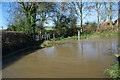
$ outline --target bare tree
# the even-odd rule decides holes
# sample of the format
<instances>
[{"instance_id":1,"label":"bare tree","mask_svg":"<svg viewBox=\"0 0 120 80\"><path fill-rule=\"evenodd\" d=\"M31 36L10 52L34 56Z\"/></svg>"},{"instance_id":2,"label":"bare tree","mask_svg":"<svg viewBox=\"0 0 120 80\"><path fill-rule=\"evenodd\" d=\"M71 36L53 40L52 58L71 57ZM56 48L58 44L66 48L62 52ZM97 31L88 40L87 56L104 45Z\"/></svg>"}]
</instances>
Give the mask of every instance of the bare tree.
<instances>
[{"instance_id":1,"label":"bare tree","mask_svg":"<svg viewBox=\"0 0 120 80\"><path fill-rule=\"evenodd\" d=\"M89 2L83 2L86 0L81 0L81 2L73 2L73 3L75 7L76 13L79 18L81 28L81 32L83 32L84 27L82 26L83 24L84 19L88 16L90 15L91 9L93 9L93 7L91 3Z\"/></svg>"},{"instance_id":2,"label":"bare tree","mask_svg":"<svg viewBox=\"0 0 120 80\"><path fill-rule=\"evenodd\" d=\"M101 19L100 20L101 16L100 14L103 8L102 2L95 2L95 9L97 13L97 22L98 24L97 29L97 33L100 27L100 23Z\"/></svg>"},{"instance_id":3,"label":"bare tree","mask_svg":"<svg viewBox=\"0 0 120 80\"><path fill-rule=\"evenodd\" d=\"M104 2L105 10L107 11L107 15L108 15L110 21L112 21L113 17L113 6L116 4L113 2ZM107 7L107 5L108 5L108 6Z\"/></svg>"}]
</instances>

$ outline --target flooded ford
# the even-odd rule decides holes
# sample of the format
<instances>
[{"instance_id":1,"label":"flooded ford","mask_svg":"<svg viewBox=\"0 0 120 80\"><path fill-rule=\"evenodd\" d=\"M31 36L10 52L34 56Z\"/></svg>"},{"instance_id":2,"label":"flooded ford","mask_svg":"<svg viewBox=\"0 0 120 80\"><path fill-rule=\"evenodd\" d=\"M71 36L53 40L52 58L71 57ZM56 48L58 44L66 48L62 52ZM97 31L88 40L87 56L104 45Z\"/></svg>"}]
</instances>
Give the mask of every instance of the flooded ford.
<instances>
[{"instance_id":1,"label":"flooded ford","mask_svg":"<svg viewBox=\"0 0 120 80\"><path fill-rule=\"evenodd\" d=\"M110 66L115 62L114 51L116 51L118 44L118 38L105 38L103 39L95 39L77 40L73 40L69 41L69 43L64 44L51 47L40 49L30 53L30 54L22 56L21 58L15 61L3 69L3 78L105 78L104 74L104 70ZM107 54L110 53L112 54Z\"/></svg>"}]
</instances>

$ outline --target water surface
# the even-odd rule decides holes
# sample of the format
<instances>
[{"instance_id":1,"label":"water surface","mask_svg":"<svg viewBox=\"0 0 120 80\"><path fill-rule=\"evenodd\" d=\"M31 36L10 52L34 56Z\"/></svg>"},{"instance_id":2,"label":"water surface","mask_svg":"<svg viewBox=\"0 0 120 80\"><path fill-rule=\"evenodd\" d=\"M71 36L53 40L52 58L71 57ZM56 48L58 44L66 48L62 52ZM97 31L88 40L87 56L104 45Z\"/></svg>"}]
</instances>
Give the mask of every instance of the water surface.
<instances>
[{"instance_id":1,"label":"water surface","mask_svg":"<svg viewBox=\"0 0 120 80\"><path fill-rule=\"evenodd\" d=\"M109 67L114 63L115 59L113 55L109 55L106 53L113 53L113 51L117 49L118 39L116 38L110 38L105 39L95 39L79 40L81 41L76 40L70 41L70 43L60 45L42 49L38 50L35 52L22 57L22 58L16 61L10 65L3 69L3 77L8 78L105 78L104 74L104 70Z\"/></svg>"}]
</instances>

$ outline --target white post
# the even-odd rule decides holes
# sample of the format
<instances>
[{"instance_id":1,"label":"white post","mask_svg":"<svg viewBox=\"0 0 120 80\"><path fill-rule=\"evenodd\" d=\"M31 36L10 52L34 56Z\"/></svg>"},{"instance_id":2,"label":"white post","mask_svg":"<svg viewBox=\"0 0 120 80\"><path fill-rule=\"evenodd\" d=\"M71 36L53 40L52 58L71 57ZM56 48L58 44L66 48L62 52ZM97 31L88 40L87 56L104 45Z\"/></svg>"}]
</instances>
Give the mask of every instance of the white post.
<instances>
[{"instance_id":1,"label":"white post","mask_svg":"<svg viewBox=\"0 0 120 80\"><path fill-rule=\"evenodd\" d=\"M55 34L53 32L53 38L55 41Z\"/></svg>"},{"instance_id":2,"label":"white post","mask_svg":"<svg viewBox=\"0 0 120 80\"><path fill-rule=\"evenodd\" d=\"M80 30L78 30L78 40L80 40Z\"/></svg>"}]
</instances>

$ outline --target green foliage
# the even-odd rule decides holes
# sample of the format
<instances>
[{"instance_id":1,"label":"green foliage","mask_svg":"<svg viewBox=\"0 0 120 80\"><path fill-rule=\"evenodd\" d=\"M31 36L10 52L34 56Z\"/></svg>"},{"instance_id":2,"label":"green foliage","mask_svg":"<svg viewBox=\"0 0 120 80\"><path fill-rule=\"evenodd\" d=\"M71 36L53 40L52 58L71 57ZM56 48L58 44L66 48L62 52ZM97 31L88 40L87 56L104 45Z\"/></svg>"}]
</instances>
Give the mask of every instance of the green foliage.
<instances>
[{"instance_id":1,"label":"green foliage","mask_svg":"<svg viewBox=\"0 0 120 80\"><path fill-rule=\"evenodd\" d=\"M110 78L120 78L120 73L119 75L120 71L119 64L118 62L116 63L109 68L104 71L106 72L104 72L106 76L108 76Z\"/></svg>"},{"instance_id":2,"label":"green foliage","mask_svg":"<svg viewBox=\"0 0 120 80\"><path fill-rule=\"evenodd\" d=\"M120 57L120 53L114 55L116 56L114 57L118 57L116 58Z\"/></svg>"},{"instance_id":3,"label":"green foliage","mask_svg":"<svg viewBox=\"0 0 120 80\"><path fill-rule=\"evenodd\" d=\"M26 28L27 30L27 26L25 21L24 23L24 19L20 19L18 23L17 21L14 25L9 25L7 30L19 32L22 32L27 33Z\"/></svg>"},{"instance_id":4,"label":"green foliage","mask_svg":"<svg viewBox=\"0 0 120 80\"><path fill-rule=\"evenodd\" d=\"M9 25L7 30L14 31L16 31L16 27L13 25Z\"/></svg>"},{"instance_id":5,"label":"green foliage","mask_svg":"<svg viewBox=\"0 0 120 80\"><path fill-rule=\"evenodd\" d=\"M83 33L95 33L97 29L97 24L93 23L91 23L87 22L86 25L83 25L84 30L83 28Z\"/></svg>"},{"instance_id":6,"label":"green foliage","mask_svg":"<svg viewBox=\"0 0 120 80\"><path fill-rule=\"evenodd\" d=\"M67 38L61 37L56 38L55 40L77 40L79 38L76 36L70 36L72 37L68 36Z\"/></svg>"},{"instance_id":7,"label":"green foliage","mask_svg":"<svg viewBox=\"0 0 120 80\"><path fill-rule=\"evenodd\" d=\"M87 34L93 35L95 35L91 33L95 33L97 28L97 24L91 22L87 22L86 25L82 25L82 22L81 24L78 28L76 24L77 23L77 19L81 17L80 16L78 13L78 10L82 12L80 12L80 14L84 14L85 13L81 11L81 8L83 8L84 9L86 5L85 3L81 3L85 5L83 6L78 6L79 9L76 8L76 6L82 4L78 2L76 3L72 2L68 3L65 3L64 8L64 10L61 10L62 5L58 3L50 2L37 2L39 3L33 2L18 2L17 1L18 5L17 7L16 5L14 9L16 9L15 12L16 13L14 17L13 25L9 26L8 29L9 30L13 31L22 32L30 34L34 34L36 33L40 35L42 34L46 34L53 35L53 31L56 37L61 40L62 38L60 37L65 37L65 38L69 36L73 36L77 34L77 30L83 29L81 31L82 34L84 33L88 35L82 35L81 38L82 39L86 38L90 35ZM47 20L49 24L49 19L51 21L53 21L55 27L51 29L52 28L46 28L46 29L43 27L45 22L47 22ZM104 25L103 28L101 26L99 32L103 33L102 32L114 30L112 28L108 28L108 26L106 31ZM85 12L91 10L87 8L86 8ZM83 19L79 20L83 22ZM69 14L65 14L68 12L69 12ZM69 39L73 39L71 38L66 38ZM75 39L77 39L76 37ZM82 18L82 15L81 16ZM61 38L58 38L59 37Z\"/></svg>"},{"instance_id":8,"label":"green foliage","mask_svg":"<svg viewBox=\"0 0 120 80\"><path fill-rule=\"evenodd\" d=\"M41 47L47 47L54 46L58 44L62 44L61 43L60 41L44 41L41 45Z\"/></svg>"},{"instance_id":9,"label":"green foliage","mask_svg":"<svg viewBox=\"0 0 120 80\"><path fill-rule=\"evenodd\" d=\"M40 28L42 26L43 28L43 24L44 22L47 18L46 19L46 14L49 14L47 13L52 11L50 11L53 7L53 3L51 3L47 2L49 3L44 2L46 3L41 2L35 3L37 2L17 2L17 4L14 9L15 10L11 10L13 11L12 14L16 13L18 13L13 16L14 18L12 24L15 26L9 26L8 30L20 32L24 32L30 34L35 34L36 30L37 32L36 27L36 21L37 21L36 17L37 13L39 16L40 14L39 21L43 23L40 24ZM13 2L12 4L14 4ZM40 31L42 31L41 29Z\"/></svg>"},{"instance_id":10,"label":"green foliage","mask_svg":"<svg viewBox=\"0 0 120 80\"><path fill-rule=\"evenodd\" d=\"M92 38L90 37L95 36L99 36L100 38L103 37L101 38L108 36L112 35L110 36L114 35L118 35L119 34L115 32L113 33L96 33L86 34L82 34L80 35L80 39ZM62 36L63 37L59 37L55 39L58 40L77 40L78 39L78 35L77 34L74 36L70 36L66 37L66 38Z\"/></svg>"}]
</instances>

